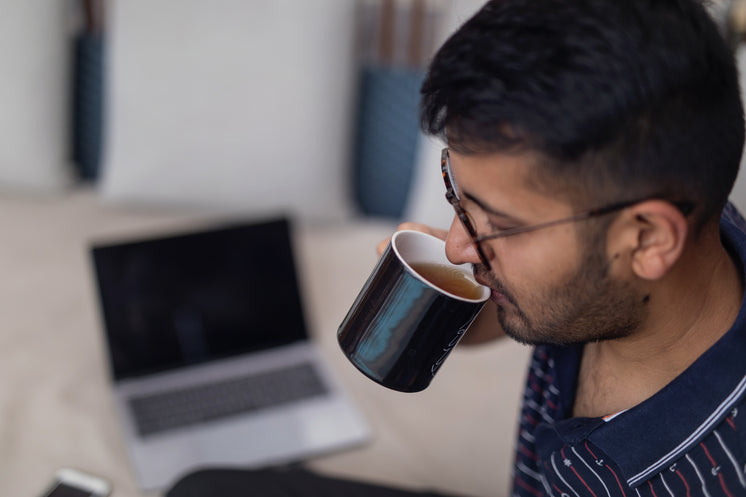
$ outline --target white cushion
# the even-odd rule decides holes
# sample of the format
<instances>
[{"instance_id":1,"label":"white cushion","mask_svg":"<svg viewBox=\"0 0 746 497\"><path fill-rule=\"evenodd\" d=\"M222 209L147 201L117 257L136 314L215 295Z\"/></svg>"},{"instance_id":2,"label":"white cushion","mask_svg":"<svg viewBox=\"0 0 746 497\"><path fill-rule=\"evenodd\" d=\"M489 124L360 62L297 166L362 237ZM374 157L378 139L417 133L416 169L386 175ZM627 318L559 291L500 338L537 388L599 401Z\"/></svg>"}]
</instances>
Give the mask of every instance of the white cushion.
<instances>
[{"instance_id":1,"label":"white cushion","mask_svg":"<svg viewBox=\"0 0 746 497\"><path fill-rule=\"evenodd\" d=\"M746 171L745 173L746 167L742 163L740 172L733 190L730 197L731 202L737 207L742 214L746 215Z\"/></svg>"},{"instance_id":2,"label":"white cushion","mask_svg":"<svg viewBox=\"0 0 746 497\"><path fill-rule=\"evenodd\" d=\"M421 134L418 144L416 159L413 175L412 184L403 217L407 221L422 223L437 228L448 229L454 215L453 209L445 198L445 187L440 167L440 159L442 148L446 145L439 139Z\"/></svg>"},{"instance_id":3,"label":"white cushion","mask_svg":"<svg viewBox=\"0 0 746 497\"><path fill-rule=\"evenodd\" d=\"M353 74L354 3L347 0L224 0L118 0L112 3L110 60L110 112L107 156L103 173L102 194L109 199L258 212L281 210L310 219L339 219L350 216L348 146L351 136L351 113Z\"/></svg>"},{"instance_id":4,"label":"white cushion","mask_svg":"<svg viewBox=\"0 0 746 497\"><path fill-rule=\"evenodd\" d=\"M67 160L68 151L67 144L70 46L66 31L67 2L46 0L26 0L19 2L5 2L0 9L0 65L2 69L2 84L0 88L0 133L2 144L0 148L0 188L29 191L50 191L68 185L72 177L71 168Z\"/></svg>"},{"instance_id":5,"label":"white cushion","mask_svg":"<svg viewBox=\"0 0 746 497\"><path fill-rule=\"evenodd\" d=\"M445 188L440 168L440 157L442 148L446 146L441 140L421 134L417 151L412 186L403 217L405 220L422 223L439 228L448 229L454 215L453 209L445 199ZM443 17L437 33L435 42L438 47L457 29L481 8L485 4L483 0L451 0L444 3L442 7Z\"/></svg>"}]
</instances>

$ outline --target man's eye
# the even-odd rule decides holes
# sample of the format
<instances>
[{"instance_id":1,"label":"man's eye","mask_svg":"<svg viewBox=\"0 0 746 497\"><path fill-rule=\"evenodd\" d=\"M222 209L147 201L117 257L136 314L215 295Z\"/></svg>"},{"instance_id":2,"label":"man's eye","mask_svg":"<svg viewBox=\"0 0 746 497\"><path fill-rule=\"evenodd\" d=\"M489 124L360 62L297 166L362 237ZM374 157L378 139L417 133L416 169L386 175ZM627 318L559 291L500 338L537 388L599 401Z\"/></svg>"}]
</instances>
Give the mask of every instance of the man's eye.
<instances>
[{"instance_id":1,"label":"man's eye","mask_svg":"<svg viewBox=\"0 0 746 497\"><path fill-rule=\"evenodd\" d=\"M516 228L516 226L514 225L502 222L497 222L488 220L488 225L492 231L497 232L501 232Z\"/></svg>"}]
</instances>

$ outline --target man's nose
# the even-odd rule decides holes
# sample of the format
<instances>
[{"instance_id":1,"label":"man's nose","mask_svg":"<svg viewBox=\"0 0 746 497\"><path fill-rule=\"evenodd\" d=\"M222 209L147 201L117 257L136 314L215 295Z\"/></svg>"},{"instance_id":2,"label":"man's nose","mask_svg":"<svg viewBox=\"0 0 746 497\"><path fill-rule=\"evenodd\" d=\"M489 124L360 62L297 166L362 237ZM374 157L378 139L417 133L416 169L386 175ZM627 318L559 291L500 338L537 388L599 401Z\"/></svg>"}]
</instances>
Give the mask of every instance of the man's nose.
<instances>
[{"instance_id":1,"label":"man's nose","mask_svg":"<svg viewBox=\"0 0 746 497\"><path fill-rule=\"evenodd\" d=\"M457 216L454 216L446 238L446 255L450 262L455 264L472 263L476 264L481 262L477 249L473 241L466 228Z\"/></svg>"}]
</instances>

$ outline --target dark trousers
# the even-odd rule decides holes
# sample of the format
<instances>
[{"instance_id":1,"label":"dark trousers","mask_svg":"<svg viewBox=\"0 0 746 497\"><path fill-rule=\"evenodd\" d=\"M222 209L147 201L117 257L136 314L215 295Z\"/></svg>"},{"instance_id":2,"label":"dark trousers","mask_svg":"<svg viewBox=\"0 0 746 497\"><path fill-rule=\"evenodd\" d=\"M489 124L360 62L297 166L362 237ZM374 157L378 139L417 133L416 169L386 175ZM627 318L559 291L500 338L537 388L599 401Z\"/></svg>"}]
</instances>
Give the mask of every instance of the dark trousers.
<instances>
[{"instance_id":1,"label":"dark trousers","mask_svg":"<svg viewBox=\"0 0 746 497\"><path fill-rule=\"evenodd\" d=\"M322 476L299 467L252 470L228 469L207 469L198 471L186 476L179 481L167 492L166 497L298 497L304 496L323 497L450 497L443 494L428 492L410 491L343 479Z\"/></svg>"}]
</instances>

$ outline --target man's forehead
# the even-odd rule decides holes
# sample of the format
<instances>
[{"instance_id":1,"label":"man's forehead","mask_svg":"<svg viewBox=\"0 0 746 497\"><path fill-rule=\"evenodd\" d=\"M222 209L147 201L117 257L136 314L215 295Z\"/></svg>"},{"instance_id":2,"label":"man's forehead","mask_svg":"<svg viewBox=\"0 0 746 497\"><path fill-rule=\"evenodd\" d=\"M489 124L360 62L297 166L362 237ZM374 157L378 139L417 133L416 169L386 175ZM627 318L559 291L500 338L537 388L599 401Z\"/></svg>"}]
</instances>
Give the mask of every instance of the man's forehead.
<instances>
[{"instance_id":1,"label":"man's forehead","mask_svg":"<svg viewBox=\"0 0 746 497\"><path fill-rule=\"evenodd\" d=\"M506 153L502 152L477 153L467 153L450 151L449 155L454 176L459 188L467 197L477 201L493 211L500 212L513 212L515 208L526 208L535 203L569 206L564 181L553 181L551 173L547 171L541 155L537 153L528 151Z\"/></svg>"},{"instance_id":2,"label":"man's forehead","mask_svg":"<svg viewBox=\"0 0 746 497\"><path fill-rule=\"evenodd\" d=\"M449 155L452 169L457 180L462 179L468 183L475 182L484 183L494 179L499 182L517 187L521 186L530 189L535 189L536 177L542 174L542 160L538 153L527 151L465 153L449 149Z\"/></svg>"}]
</instances>

